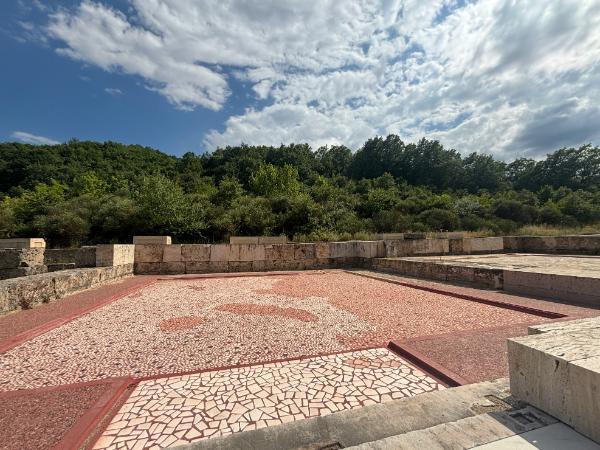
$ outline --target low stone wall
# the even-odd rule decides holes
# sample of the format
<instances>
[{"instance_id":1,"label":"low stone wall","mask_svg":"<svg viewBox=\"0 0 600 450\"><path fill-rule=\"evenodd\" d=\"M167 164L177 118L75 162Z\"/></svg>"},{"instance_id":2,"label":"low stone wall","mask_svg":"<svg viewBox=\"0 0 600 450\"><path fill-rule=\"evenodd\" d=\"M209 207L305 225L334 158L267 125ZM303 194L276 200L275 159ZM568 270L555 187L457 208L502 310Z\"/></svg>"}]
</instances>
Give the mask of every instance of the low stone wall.
<instances>
[{"instance_id":1,"label":"low stone wall","mask_svg":"<svg viewBox=\"0 0 600 450\"><path fill-rule=\"evenodd\" d=\"M554 323L531 327L529 336L508 339L508 352L511 394L516 397L557 418L595 441L600 443L600 318L596 318Z\"/></svg>"},{"instance_id":2,"label":"low stone wall","mask_svg":"<svg viewBox=\"0 0 600 450\"><path fill-rule=\"evenodd\" d=\"M503 270L497 269L469 267L438 263L431 261L424 261L400 259L377 258L373 260L372 268L376 270L413 277L444 281L468 283L477 286L494 289L503 289Z\"/></svg>"},{"instance_id":3,"label":"low stone wall","mask_svg":"<svg viewBox=\"0 0 600 450\"><path fill-rule=\"evenodd\" d=\"M600 235L594 235L549 236L509 236L503 237L503 243L505 251L511 252L534 253L571 254L600 255Z\"/></svg>"},{"instance_id":4,"label":"low stone wall","mask_svg":"<svg viewBox=\"0 0 600 450\"><path fill-rule=\"evenodd\" d=\"M446 255L498 253L504 250L503 237L475 238L452 237L449 233L450 238L409 240L405 239L391 240L385 240L385 254L387 258L414 256L435 256Z\"/></svg>"},{"instance_id":5,"label":"low stone wall","mask_svg":"<svg viewBox=\"0 0 600 450\"><path fill-rule=\"evenodd\" d=\"M135 245L135 274L195 274L200 273L304 270L364 266L369 264L372 258L384 256L385 250L383 241L350 241L344 242L269 244L189 244L163 245Z\"/></svg>"},{"instance_id":6,"label":"low stone wall","mask_svg":"<svg viewBox=\"0 0 600 450\"><path fill-rule=\"evenodd\" d=\"M0 280L38 274L47 272L47 268L44 264L44 248L18 248L0 249Z\"/></svg>"},{"instance_id":7,"label":"low stone wall","mask_svg":"<svg viewBox=\"0 0 600 450\"><path fill-rule=\"evenodd\" d=\"M18 309L28 309L42 303L46 303L76 292L87 289L132 275L133 271L133 264L110 267L87 268L61 271L5 280L0 281L0 315Z\"/></svg>"}]
</instances>

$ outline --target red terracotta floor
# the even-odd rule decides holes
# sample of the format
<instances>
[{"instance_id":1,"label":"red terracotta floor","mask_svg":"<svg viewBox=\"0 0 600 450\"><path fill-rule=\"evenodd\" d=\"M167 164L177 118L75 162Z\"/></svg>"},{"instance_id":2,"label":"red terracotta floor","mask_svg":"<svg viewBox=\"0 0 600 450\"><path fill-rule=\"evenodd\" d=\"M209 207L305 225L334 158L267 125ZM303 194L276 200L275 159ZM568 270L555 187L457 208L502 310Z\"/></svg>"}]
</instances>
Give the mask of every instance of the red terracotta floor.
<instances>
[{"instance_id":1,"label":"red terracotta floor","mask_svg":"<svg viewBox=\"0 0 600 450\"><path fill-rule=\"evenodd\" d=\"M434 293L338 271L317 274L301 273L289 276L185 279L161 281L65 323L0 354L0 397L10 398L15 389L32 389L44 386L62 386L54 393L22 393L27 400L0 404L0 425L17 430L14 435L24 440L21 448L50 448L100 395L100 388L86 388L69 384L126 376L138 377L216 369L232 366L385 346L389 340L401 341L468 380L475 381L506 376L506 337L526 334L526 325L550 321L543 317L454 297L451 293L473 295L490 300L562 313L572 318L600 315L598 310L498 293L373 273L369 275L445 290L450 294ZM154 280L149 277L134 277L122 282L72 296L31 310L0 317L0 346L23 333L60 321L104 303L109 297L127 293ZM20 426L10 425L17 419Z\"/></svg>"}]
</instances>

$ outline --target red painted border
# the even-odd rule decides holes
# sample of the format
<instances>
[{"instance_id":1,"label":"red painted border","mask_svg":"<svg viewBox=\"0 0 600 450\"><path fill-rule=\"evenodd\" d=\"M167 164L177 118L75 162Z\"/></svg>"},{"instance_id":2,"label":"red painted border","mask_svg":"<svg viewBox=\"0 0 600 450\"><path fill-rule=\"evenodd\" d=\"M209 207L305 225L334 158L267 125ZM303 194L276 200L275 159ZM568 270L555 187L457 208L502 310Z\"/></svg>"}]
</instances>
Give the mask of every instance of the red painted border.
<instances>
[{"instance_id":1,"label":"red painted border","mask_svg":"<svg viewBox=\"0 0 600 450\"><path fill-rule=\"evenodd\" d=\"M133 379L129 377L109 379L110 388L99 398L97 402L80 417L55 447L55 450L73 449L77 449L81 448L105 418L120 398L125 394L128 387L133 383Z\"/></svg>"},{"instance_id":2,"label":"red painted border","mask_svg":"<svg viewBox=\"0 0 600 450\"><path fill-rule=\"evenodd\" d=\"M470 384L471 382L434 361L404 342L390 341L387 348L414 365L421 369L427 374L449 387L455 387L463 385Z\"/></svg>"},{"instance_id":3,"label":"red painted border","mask_svg":"<svg viewBox=\"0 0 600 450\"><path fill-rule=\"evenodd\" d=\"M12 337L7 340L0 343L0 354L3 353L47 332L52 330L93 311L107 305L124 297L132 294L157 282L157 280L151 278L138 285L128 289L120 293L107 298L99 303L80 311L76 312L64 317L50 321Z\"/></svg>"},{"instance_id":4,"label":"red painted border","mask_svg":"<svg viewBox=\"0 0 600 450\"><path fill-rule=\"evenodd\" d=\"M525 313L541 317L555 319L568 317L567 315L551 311L534 308L516 304L487 299L466 294L462 294L442 289L424 286L418 284L406 282L368 274L350 271L344 271L347 273L363 277L399 285L429 292L453 297L484 304Z\"/></svg>"}]
</instances>

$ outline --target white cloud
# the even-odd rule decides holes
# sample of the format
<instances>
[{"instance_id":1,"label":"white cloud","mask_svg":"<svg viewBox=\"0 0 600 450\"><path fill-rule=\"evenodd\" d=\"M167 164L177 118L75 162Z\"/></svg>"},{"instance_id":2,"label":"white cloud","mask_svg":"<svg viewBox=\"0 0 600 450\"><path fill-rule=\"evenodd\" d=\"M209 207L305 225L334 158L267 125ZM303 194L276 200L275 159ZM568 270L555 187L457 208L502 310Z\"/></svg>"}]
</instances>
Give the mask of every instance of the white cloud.
<instances>
[{"instance_id":1,"label":"white cloud","mask_svg":"<svg viewBox=\"0 0 600 450\"><path fill-rule=\"evenodd\" d=\"M102 68L142 77L150 87L181 109L202 107L218 110L229 100L232 77L249 84L251 93L266 106L250 108L225 122L223 131L209 131L203 142L208 147L246 143L310 142L313 146L337 142L356 148L375 134L398 133L404 140L415 140L425 135L463 152L484 151L503 157L539 155L562 146L600 140L600 128L593 126L600 100L600 5L597 0L556 0L549 3L536 0L428 0L303 0L248 2L240 0L132 0L128 15L100 3L84 0L74 11L62 10L52 15L47 32L61 43L59 53Z\"/></svg>"},{"instance_id":2,"label":"white cloud","mask_svg":"<svg viewBox=\"0 0 600 450\"><path fill-rule=\"evenodd\" d=\"M61 143L57 141L47 137L36 135L27 132L19 131L14 131L10 136L18 141L30 144L39 145L56 145Z\"/></svg>"},{"instance_id":3,"label":"white cloud","mask_svg":"<svg viewBox=\"0 0 600 450\"><path fill-rule=\"evenodd\" d=\"M119 96L123 94L123 93L120 89L116 88L105 88L104 91L105 92L110 95L113 96Z\"/></svg>"}]
</instances>

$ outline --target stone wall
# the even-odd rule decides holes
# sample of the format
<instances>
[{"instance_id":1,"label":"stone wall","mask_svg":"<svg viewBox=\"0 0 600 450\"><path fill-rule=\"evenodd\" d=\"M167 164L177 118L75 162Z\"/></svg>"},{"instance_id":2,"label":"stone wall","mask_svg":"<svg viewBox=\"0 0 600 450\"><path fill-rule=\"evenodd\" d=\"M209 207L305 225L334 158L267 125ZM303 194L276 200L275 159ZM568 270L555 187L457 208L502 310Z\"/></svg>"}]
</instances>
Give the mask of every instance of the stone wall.
<instances>
[{"instance_id":1,"label":"stone wall","mask_svg":"<svg viewBox=\"0 0 600 450\"><path fill-rule=\"evenodd\" d=\"M6 279L42 273L46 272L47 268L44 264L44 247L37 248L14 248L0 249L0 279Z\"/></svg>"},{"instance_id":2,"label":"stone wall","mask_svg":"<svg viewBox=\"0 0 600 450\"><path fill-rule=\"evenodd\" d=\"M131 244L101 244L96 247L96 267L110 267L126 265L133 265L135 252L134 253L135 246Z\"/></svg>"},{"instance_id":3,"label":"stone wall","mask_svg":"<svg viewBox=\"0 0 600 450\"><path fill-rule=\"evenodd\" d=\"M77 269L34 275L0 281L0 315L18 309L29 309L39 304L46 303L76 292L94 287L132 275L133 264L119 266Z\"/></svg>"},{"instance_id":4,"label":"stone wall","mask_svg":"<svg viewBox=\"0 0 600 450\"><path fill-rule=\"evenodd\" d=\"M350 241L346 242L270 244L186 244L164 245L135 245L135 274L191 274L200 273L304 270L364 266L369 264L372 258L381 257L385 252L383 241Z\"/></svg>"},{"instance_id":5,"label":"stone wall","mask_svg":"<svg viewBox=\"0 0 600 450\"><path fill-rule=\"evenodd\" d=\"M512 252L537 253L572 254L600 255L600 235L594 235L551 236L507 236L503 238L503 243L505 251Z\"/></svg>"},{"instance_id":6,"label":"stone wall","mask_svg":"<svg viewBox=\"0 0 600 450\"><path fill-rule=\"evenodd\" d=\"M511 394L516 397L553 416L599 443L600 440L600 317L588 319L548 324L530 327L530 336L508 339L508 352Z\"/></svg>"},{"instance_id":7,"label":"stone wall","mask_svg":"<svg viewBox=\"0 0 600 450\"><path fill-rule=\"evenodd\" d=\"M449 238L407 240L405 239L385 240L385 256L389 258L413 256L436 256L454 254L474 254L495 253L502 252L504 248L502 237L477 238L465 238L459 237L460 233L453 235L448 233Z\"/></svg>"},{"instance_id":8,"label":"stone wall","mask_svg":"<svg viewBox=\"0 0 600 450\"><path fill-rule=\"evenodd\" d=\"M58 270L62 270L70 268L75 268L96 267L96 246L85 246L80 248L52 249L45 249L44 256L45 263L50 271Z\"/></svg>"}]
</instances>

